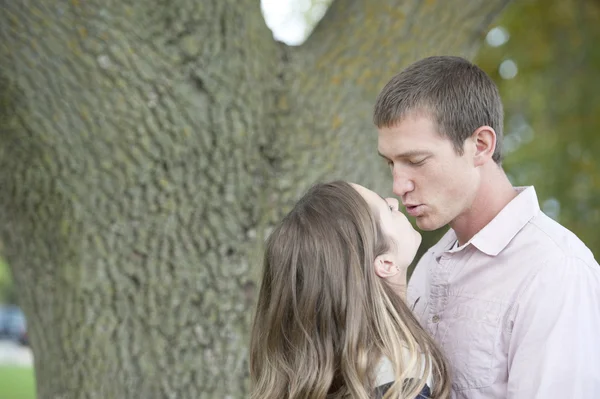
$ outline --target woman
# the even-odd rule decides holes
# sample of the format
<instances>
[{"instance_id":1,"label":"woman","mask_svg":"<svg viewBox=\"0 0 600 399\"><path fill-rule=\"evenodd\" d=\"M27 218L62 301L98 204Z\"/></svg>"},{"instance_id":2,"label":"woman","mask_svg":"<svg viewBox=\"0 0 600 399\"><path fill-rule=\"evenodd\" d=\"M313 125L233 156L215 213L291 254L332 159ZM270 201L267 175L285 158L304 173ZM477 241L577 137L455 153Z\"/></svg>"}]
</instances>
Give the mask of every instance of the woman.
<instances>
[{"instance_id":1,"label":"woman","mask_svg":"<svg viewBox=\"0 0 600 399\"><path fill-rule=\"evenodd\" d=\"M262 281L251 337L250 366L253 399L388 398L445 398L449 396L450 385L447 368L438 349L410 312L404 301L407 268L416 254L421 238L398 208L398 201L390 199L386 200L362 186L337 181L318 185L309 190L275 229L267 240Z\"/></svg>"}]
</instances>

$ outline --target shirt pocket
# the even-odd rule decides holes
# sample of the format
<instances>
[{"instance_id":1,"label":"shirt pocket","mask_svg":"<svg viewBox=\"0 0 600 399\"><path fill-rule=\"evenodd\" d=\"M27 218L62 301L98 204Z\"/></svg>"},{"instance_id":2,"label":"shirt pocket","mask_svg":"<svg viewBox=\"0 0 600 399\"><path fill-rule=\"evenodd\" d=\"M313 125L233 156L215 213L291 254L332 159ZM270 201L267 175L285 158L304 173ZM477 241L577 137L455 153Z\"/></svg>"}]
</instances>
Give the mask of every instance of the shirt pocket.
<instances>
[{"instance_id":1,"label":"shirt pocket","mask_svg":"<svg viewBox=\"0 0 600 399\"><path fill-rule=\"evenodd\" d=\"M497 360L496 351L502 329L502 315L506 308L504 303L467 297L450 298L447 309L443 316L446 327L441 342L444 353L451 365L454 390L459 391L469 389L488 387L494 383L496 378L494 372Z\"/></svg>"}]
</instances>

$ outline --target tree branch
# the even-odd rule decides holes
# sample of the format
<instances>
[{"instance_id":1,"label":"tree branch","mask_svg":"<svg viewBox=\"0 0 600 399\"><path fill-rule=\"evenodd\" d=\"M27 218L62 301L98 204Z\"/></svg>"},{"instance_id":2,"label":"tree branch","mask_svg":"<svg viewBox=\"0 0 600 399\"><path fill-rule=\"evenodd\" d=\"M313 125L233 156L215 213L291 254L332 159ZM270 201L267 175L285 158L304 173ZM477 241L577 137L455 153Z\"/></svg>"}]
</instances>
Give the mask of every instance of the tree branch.
<instances>
[{"instance_id":1,"label":"tree branch","mask_svg":"<svg viewBox=\"0 0 600 399\"><path fill-rule=\"evenodd\" d=\"M381 190L389 185L381 183L384 169L383 164L377 162L374 131L371 121L371 111L377 93L390 78L409 63L419 58L435 54L449 54L473 57L492 19L508 4L510 0L335 0L332 5L305 44L293 50L291 57L293 70L289 78L292 83L286 104L294 113L294 119L287 121L288 125L307 133L289 142L287 154L293 157L298 148L307 148L310 152L311 169L320 170L315 179L336 176L358 180ZM345 163L348 157L356 158L356 163Z\"/></svg>"},{"instance_id":2,"label":"tree branch","mask_svg":"<svg viewBox=\"0 0 600 399\"><path fill-rule=\"evenodd\" d=\"M354 84L373 94L407 63L428 55L450 54L472 57L485 34L489 24L511 0L335 0L299 53L312 53L313 64L304 66L316 73L334 71L341 84Z\"/></svg>"}]
</instances>

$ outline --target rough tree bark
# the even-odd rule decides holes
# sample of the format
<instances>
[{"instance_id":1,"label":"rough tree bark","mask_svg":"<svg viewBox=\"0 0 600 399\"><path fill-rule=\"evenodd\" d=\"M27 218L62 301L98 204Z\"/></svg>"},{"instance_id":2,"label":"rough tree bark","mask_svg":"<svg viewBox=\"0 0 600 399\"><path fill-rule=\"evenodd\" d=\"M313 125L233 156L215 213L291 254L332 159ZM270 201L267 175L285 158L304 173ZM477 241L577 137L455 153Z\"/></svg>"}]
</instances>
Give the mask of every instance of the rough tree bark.
<instances>
[{"instance_id":1,"label":"rough tree bark","mask_svg":"<svg viewBox=\"0 0 600 399\"><path fill-rule=\"evenodd\" d=\"M336 0L306 44L292 49L274 41L261 16L258 0L92 1L30 0L1 2L0 29L0 251L9 262L29 324L39 398L243 398L247 389L247 341L264 235L293 199L317 179L344 177L389 192L386 174L375 154L376 138L369 118L374 97L386 80L409 62L432 53L472 56L492 20L508 0Z\"/></svg>"}]
</instances>

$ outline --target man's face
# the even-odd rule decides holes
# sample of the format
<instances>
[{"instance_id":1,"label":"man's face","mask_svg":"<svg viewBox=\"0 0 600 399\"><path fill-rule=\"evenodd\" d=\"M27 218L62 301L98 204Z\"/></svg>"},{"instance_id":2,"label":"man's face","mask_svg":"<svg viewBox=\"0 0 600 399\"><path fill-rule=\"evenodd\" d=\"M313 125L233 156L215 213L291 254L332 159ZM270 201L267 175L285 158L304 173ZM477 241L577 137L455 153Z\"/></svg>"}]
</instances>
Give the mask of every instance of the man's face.
<instances>
[{"instance_id":1,"label":"man's face","mask_svg":"<svg viewBox=\"0 0 600 399\"><path fill-rule=\"evenodd\" d=\"M390 166L393 178L393 192L399 196L409 215L415 217L418 227L423 230L435 230L448 224L467 211L473 202L479 183L477 171L473 163L471 146L466 146L463 156L457 154L450 140L438 133L437 124L423 113L410 113L392 127L379 129L378 142L379 153L384 157Z\"/></svg>"}]
</instances>

